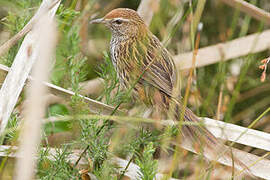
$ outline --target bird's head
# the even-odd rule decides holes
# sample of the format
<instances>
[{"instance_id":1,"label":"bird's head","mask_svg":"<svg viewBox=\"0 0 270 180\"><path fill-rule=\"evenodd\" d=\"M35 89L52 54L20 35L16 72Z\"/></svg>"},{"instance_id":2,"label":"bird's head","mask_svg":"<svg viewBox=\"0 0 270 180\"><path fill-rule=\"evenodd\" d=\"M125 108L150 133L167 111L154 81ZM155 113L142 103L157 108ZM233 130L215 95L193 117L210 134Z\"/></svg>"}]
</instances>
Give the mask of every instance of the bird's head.
<instances>
[{"instance_id":1,"label":"bird's head","mask_svg":"<svg viewBox=\"0 0 270 180\"><path fill-rule=\"evenodd\" d=\"M131 37L138 36L145 32L147 28L143 20L138 14L137 12L131 9L125 8L118 8L113 10L104 16L103 18L91 20L90 23L94 24L98 23L105 24L105 26L109 27L113 35L113 36L124 37Z\"/></svg>"}]
</instances>

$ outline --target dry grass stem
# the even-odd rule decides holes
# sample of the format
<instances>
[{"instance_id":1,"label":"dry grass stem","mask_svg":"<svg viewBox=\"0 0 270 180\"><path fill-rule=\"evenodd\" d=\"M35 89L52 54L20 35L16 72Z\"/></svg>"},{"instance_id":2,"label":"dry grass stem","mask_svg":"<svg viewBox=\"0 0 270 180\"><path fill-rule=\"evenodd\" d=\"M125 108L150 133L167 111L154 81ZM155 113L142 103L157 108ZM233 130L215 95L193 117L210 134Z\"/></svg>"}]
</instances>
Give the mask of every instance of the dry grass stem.
<instances>
[{"instance_id":1,"label":"dry grass stem","mask_svg":"<svg viewBox=\"0 0 270 180\"><path fill-rule=\"evenodd\" d=\"M250 129L232 124L231 123L227 123L220 121L215 120L208 118L202 118L203 121L207 129L217 137L223 139L253 147L259 148L268 151L270 151L270 142L269 144L270 138L270 134L261 131ZM244 132L245 132L240 138L238 137Z\"/></svg>"},{"instance_id":2,"label":"dry grass stem","mask_svg":"<svg viewBox=\"0 0 270 180\"><path fill-rule=\"evenodd\" d=\"M221 115L222 111L221 108L222 110L221 106L222 108L222 104L223 94L224 86L222 85L220 89L218 100L218 106L217 107L216 118L214 119L219 120L220 120Z\"/></svg>"},{"instance_id":3,"label":"dry grass stem","mask_svg":"<svg viewBox=\"0 0 270 180\"><path fill-rule=\"evenodd\" d=\"M266 30L261 33L257 33L240 38L224 43L218 43L220 44L205 47L198 50L196 65L196 67L200 67L216 63L222 60L225 61L242 56L249 55L247 54L260 52L266 50L270 48L270 30ZM192 58L193 54L192 52L189 52L185 53L174 56L174 59L176 64L179 69L186 69L191 67L192 65ZM254 48L254 46L255 41L256 42L256 46Z\"/></svg>"},{"instance_id":4,"label":"dry grass stem","mask_svg":"<svg viewBox=\"0 0 270 180\"><path fill-rule=\"evenodd\" d=\"M37 36L34 43L36 47L33 51L35 51L36 56L33 57L37 60L36 64L33 70L33 75L37 81L32 81L27 91L27 95L28 103L26 104L24 112L23 111L24 118L21 135L20 136L20 141L19 152L24 155L17 159L17 162L15 172L15 179L19 180L28 180L34 178L36 159L37 149L39 145L41 136L41 127L42 123L41 119L44 118L46 109L46 103L42 97L46 96L47 92L47 88L41 84L43 81L47 81L49 78L49 72L50 60L52 59L56 45L57 38L56 25L51 17L47 14L40 18L33 28L32 35ZM58 6L56 6L55 9L56 10Z\"/></svg>"}]
</instances>

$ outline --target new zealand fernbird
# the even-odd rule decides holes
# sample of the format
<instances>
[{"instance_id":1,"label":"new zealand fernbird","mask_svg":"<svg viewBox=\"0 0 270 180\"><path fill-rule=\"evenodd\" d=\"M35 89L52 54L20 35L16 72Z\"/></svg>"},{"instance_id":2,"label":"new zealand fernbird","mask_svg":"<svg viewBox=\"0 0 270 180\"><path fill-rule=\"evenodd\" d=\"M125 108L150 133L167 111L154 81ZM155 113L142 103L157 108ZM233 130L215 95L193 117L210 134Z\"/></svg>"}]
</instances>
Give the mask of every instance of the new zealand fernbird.
<instances>
[{"instance_id":1,"label":"new zealand fernbird","mask_svg":"<svg viewBox=\"0 0 270 180\"><path fill-rule=\"evenodd\" d=\"M154 116L154 118L166 119L170 116L173 120L177 121L181 118L181 114L183 114L183 120L187 122L199 123L198 117L189 109L182 106L180 95L175 95L174 90L179 78L172 56L155 35L154 36L137 12L133 10L125 8L119 8L113 10L102 18L93 20L90 23L94 24L99 23L103 24L111 30L112 36L110 43L110 48L111 58L119 79L120 85L124 88L128 89L132 88L132 92L134 97L159 113L159 116ZM232 164L231 150L222 143L203 126L195 125L183 125L181 131L182 139L187 140L190 144L198 146L199 145L202 150L204 155L214 159L223 154L221 158ZM246 168L242 162L236 158L233 158L234 166L238 169ZM170 106L173 102L174 106Z\"/></svg>"}]
</instances>

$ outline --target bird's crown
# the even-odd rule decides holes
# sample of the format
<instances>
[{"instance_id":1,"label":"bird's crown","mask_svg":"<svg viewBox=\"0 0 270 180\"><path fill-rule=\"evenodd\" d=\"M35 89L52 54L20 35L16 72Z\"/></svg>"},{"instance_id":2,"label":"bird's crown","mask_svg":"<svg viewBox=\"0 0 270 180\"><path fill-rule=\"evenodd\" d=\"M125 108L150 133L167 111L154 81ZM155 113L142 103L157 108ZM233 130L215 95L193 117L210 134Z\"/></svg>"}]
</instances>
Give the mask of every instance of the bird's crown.
<instances>
[{"instance_id":1,"label":"bird's crown","mask_svg":"<svg viewBox=\"0 0 270 180\"><path fill-rule=\"evenodd\" d=\"M145 35L147 31L147 27L144 22L142 18L139 16L137 12L131 9L125 8L118 8L113 10L107 14L102 18L91 20L90 23L93 24L101 23L110 28L113 34L113 37L119 37L122 39L128 39L131 37L137 37Z\"/></svg>"},{"instance_id":2,"label":"bird's crown","mask_svg":"<svg viewBox=\"0 0 270 180\"><path fill-rule=\"evenodd\" d=\"M137 12L131 9L125 8L119 8L115 9L111 11L107 14L105 15L104 19L108 19L106 20L113 19L118 19L116 18L127 20L133 20L139 22L143 22L142 18L139 16Z\"/></svg>"}]
</instances>

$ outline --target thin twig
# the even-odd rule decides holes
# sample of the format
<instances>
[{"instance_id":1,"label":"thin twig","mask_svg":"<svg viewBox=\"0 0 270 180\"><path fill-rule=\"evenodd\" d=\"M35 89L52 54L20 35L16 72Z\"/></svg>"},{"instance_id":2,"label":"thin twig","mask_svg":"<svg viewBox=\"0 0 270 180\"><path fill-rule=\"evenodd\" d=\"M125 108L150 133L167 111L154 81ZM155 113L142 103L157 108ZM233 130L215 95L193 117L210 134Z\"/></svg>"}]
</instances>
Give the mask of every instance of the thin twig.
<instances>
[{"instance_id":1,"label":"thin twig","mask_svg":"<svg viewBox=\"0 0 270 180\"><path fill-rule=\"evenodd\" d=\"M122 180L122 179L126 173L130 165L134 159L134 154L131 159L130 157L130 159L124 169L121 173L119 178L117 179L121 180Z\"/></svg>"},{"instance_id":2,"label":"thin twig","mask_svg":"<svg viewBox=\"0 0 270 180\"><path fill-rule=\"evenodd\" d=\"M88 150L90 146L91 145L87 145L87 146L82 152L74 164L74 168L78 165L82 157L86 152Z\"/></svg>"}]
</instances>

